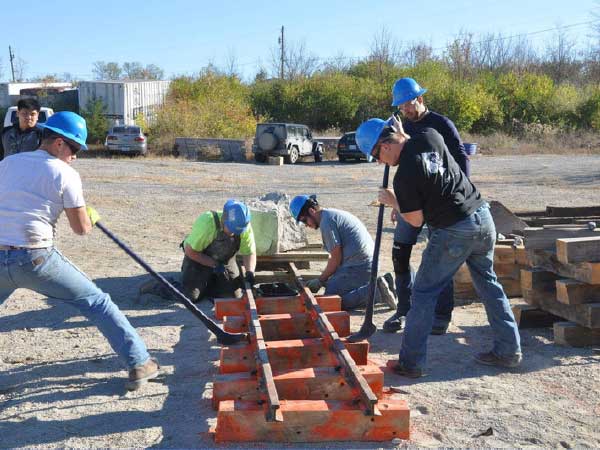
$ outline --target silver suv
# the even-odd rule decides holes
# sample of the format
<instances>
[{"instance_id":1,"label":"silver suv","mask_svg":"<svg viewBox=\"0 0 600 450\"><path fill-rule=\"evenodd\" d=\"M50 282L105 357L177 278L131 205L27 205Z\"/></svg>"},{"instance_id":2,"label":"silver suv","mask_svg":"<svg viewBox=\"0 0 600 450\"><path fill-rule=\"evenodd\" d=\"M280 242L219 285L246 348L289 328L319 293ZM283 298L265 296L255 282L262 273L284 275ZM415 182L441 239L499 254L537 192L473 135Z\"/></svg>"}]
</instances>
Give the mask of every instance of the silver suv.
<instances>
[{"instance_id":1,"label":"silver suv","mask_svg":"<svg viewBox=\"0 0 600 450\"><path fill-rule=\"evenodd\" d=\"M323 154L323 143L313 140L312 134L310 130L306 125L283 123L264 123L256 125L256 133L252 149L256 162L265 162L269 156L283 156L286 163L293 164L297 162L300 157L313 155L315 162L322 162Z\"/></svg>"}]
</instances>

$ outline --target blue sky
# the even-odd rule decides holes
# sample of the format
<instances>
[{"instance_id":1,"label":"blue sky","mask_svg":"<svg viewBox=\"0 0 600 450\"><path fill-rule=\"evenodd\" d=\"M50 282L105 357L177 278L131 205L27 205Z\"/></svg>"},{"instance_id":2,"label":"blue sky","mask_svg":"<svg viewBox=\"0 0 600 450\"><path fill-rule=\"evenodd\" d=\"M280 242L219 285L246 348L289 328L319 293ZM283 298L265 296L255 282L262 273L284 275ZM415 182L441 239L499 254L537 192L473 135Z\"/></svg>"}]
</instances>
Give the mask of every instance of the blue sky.
<instances>
[{"instance_id":1,"label":"blue sky","mask_svg":"<svg viewBox=\"0 0 600 450\"><path fill-rule=\"evenodd\" d=\"M462 30L479 34L489 32L511 35L527 33L594 20L593 11L600 15L600 0L452 0L421 2L392 1L304 0L206 2L198 0L105 0L101 2L63 0L19 2L2 1L2 31L0 41L0 80L7 81L10 75L8 45L12 46L15 54L25 62L25 78L52 73L61 74L67 71L80 79L91 79L93 63L97 61L138 61L145 65L151 63L163 68L167 77L183 74L192 75L210 63L223 68L233 59L245 78L252 78L260 66L270 69L272 57L282 24L285 28L285 40L289 43L303 42L307 51L323 59L339 56L358 57L367 55L374 38L384 26L397 42L426 41L436 48L441 48ZM589 41L591 30L589 24L567 28L566 33L582 47ZM534 45L543 46L555 33L547 32L528 36Z\"/></svg>"}]
</instances>

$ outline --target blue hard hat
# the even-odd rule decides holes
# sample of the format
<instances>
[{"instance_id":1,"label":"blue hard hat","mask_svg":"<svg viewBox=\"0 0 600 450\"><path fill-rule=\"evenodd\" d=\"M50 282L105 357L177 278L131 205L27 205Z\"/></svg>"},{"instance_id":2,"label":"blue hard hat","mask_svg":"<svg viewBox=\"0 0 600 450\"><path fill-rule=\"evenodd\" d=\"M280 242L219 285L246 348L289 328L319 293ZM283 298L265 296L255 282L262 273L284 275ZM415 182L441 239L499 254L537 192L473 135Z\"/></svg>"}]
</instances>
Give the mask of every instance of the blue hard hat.
<instances>
[{"instance_id":1,"label":"blue hard hat","mask_svg":"<svg viewBox=\"0 0 600 450\"><path fill-rule=\"evenodd\" d=\"M427 89L421 87L413 78L406 77L397 80L394 84L392 90L393 97L392 106L398 106L406 102L416 98L422 95L427 92Z\"/></svg>"},{"instance_id":2,"label":"blue hard hat","mask_svg":"<svg viewBox=\"0 0 600 450\"><path fill-rule=\"evenodd\" d=\"M369 157L371 157L371 153L379 138L384 128L390 124L388 122L378 118L372 118L362 123L358 128L356 132L356 141L359 148L363 153Z\"/></svg>"},{"instance_id":3,"label":"blue hard hat","mask_svg":"<svg viewBox=\"0 0 600 450\"><path fill-rule=\"evenodd\" d=\"M86 140L88 133L85 119L78 114L68 111L62 111L56 113L49 117L45 123L37 124L42 128L46 128L79 144L82 150L87 150Z\"/></svg>"},{"instance_id":4,"label":"blue hard hat","mask_svg":"<svg viewBox=\"0 0 600 450\"><path fill-rule=\"evenodd\" d=\"M251 214L249 208L243 203L229 198L225 204L223 209L224 223L230 231L236 235L242 234L247 228L251 219Z\"/></svg>"},{"instance_id":5,"label":"blue hard hat","mask_svg":"<svg viewBox=\"0 0 600 450\"><path fill-rule=\"evenodd\" d=\"M297 222L299 222L299 217L302 210L306 203L311 197L307 195L299 195L294 197L290 203L290 210L292 215Z\"/></svg>"}]
</instances>

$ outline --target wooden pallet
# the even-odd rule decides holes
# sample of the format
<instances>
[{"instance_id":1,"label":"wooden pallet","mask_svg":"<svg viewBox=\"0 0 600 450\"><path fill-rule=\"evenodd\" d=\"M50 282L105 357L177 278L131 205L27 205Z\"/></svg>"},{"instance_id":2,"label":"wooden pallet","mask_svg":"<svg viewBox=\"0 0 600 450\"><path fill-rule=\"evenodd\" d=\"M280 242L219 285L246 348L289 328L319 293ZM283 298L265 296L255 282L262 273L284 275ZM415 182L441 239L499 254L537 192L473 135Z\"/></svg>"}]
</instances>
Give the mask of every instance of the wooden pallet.
<instances>
[{"instance_id":1,"label":"wooden pallet","mask_svg":"<svg viewBox=\"0 0 600 450\"><path fill-rule=\"evenodd\" d=\"M224 328L229 331L251 331L251 344L240 344L221 348L219 372L213 386L213 404L217 411L217 424L213 431L216 442L315 442L338 441L389 441L395 438L408 439L410 411L405 401L385 398L383 392L383 370L368 360L368 341L349 343L343 339L350 333L350 315L341 309L341 299L336 296L315 296L306 288L303 277L295 265L288 262L288 271L301 293L295 296L274 298L255 298L248 285L243 299L215 299L216 316L224 320Z\"/></svg>"}]
</instances>

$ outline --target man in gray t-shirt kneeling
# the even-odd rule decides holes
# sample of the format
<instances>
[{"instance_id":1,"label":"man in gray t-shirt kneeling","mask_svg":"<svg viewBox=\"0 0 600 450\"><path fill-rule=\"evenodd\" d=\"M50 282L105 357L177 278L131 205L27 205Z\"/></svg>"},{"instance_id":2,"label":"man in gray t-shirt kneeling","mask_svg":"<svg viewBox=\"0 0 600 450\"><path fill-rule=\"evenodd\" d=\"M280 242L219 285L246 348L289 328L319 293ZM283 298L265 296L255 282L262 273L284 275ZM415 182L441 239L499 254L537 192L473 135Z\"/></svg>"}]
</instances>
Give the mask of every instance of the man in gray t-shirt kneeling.
<instances>
[{"instance_id":1,"label":"man in gray t-shirt kneeling","mask_svg":"<svg viewBox=\"0 0 600 450\"><path fill-rule=\"evenodd\" d=\"M353 215L345 211L329 208L323 208L319 205L315 196L299 195L294 198L290 204L292 214L296 220L315 230L320 229L324 247L330 255L326 267L318 278L310 280L307 285L313 292L317 292L321 287L325 286L325 295L340 295L342 299L342 307L345 311L365 306L368 299L371 270L374 247L374 242L363 223ZM392 274L386 274L377 279L376 301L384 301L392 308L396 308L396 301Z\"/></svg>"}]
</instances>

